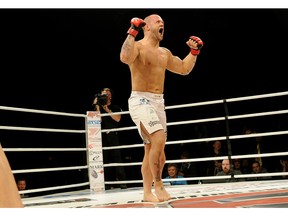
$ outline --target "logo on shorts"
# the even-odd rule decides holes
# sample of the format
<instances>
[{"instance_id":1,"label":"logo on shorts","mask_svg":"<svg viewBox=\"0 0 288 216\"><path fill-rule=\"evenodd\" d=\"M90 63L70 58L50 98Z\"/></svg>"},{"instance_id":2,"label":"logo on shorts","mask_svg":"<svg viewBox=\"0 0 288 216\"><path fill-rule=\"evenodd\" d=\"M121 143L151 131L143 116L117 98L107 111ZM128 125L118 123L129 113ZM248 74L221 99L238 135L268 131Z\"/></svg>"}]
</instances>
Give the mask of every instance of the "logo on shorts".
<instances>
[{"instance_id":1,"label":"logo on shorts","mask_svg":"<svg viewBox=\"0 0 288 216\"><path fill-rule=\"evenodd\" d=\"M158 124L161 124L160 121L151 121L148 123L150 127L152 127Z\"/></svg>"},{"instance_id":2,"label":"logo on shorts","mask_svg":"<svg viewBox=\"0 0 288 216\"><path fill-rule=\"evenodd\" d=\"M149 104L149 100L145 99L146 98L141 98L140 100L140 104L143 104L141 105L145 104Z\"/></svg>"}]
</instances>

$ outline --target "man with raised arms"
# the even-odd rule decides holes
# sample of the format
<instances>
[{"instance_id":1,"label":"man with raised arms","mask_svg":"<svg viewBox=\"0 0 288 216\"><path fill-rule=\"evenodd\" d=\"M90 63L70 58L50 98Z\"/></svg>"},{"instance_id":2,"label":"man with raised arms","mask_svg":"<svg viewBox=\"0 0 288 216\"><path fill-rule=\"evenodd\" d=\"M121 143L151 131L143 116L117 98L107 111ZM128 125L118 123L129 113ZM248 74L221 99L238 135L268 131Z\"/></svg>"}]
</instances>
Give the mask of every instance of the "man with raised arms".
<instances>
[{"instance_id":1,"label":"man with raised arms","mask_svg":"<svg viewBox=\"0 0 288 216\"><path fill-rule=\"evenodd\" d=\"M164 30L164 22L160 16L156 14L151 14L143 20L140 18L133 18L131 21L131 26L128 31L128 34L122 46L120 54L120 60L129 66L131 74L132 90L129 100L129 111L132 119L137 126L140 135L144 143L144 155L141 168L144 194L143 202L160 202L169 200L171 197L164 187L162 180L162 173L166 160L164 149L167 135L166 117L164 99L164 83L166 70L182 75L188 75L194 67L198 56L203 45L202 40L198 37L192 35L186 43L190 49L188 54L183 60L178 57L173 55L167 48L161 47L159 42L163 40ZM144 37L140 40L136 41L135 39L138 33L142 28L144 32ZM155 195L152 193L152 188L154 182Z\"/></svg>"}]
</instances>

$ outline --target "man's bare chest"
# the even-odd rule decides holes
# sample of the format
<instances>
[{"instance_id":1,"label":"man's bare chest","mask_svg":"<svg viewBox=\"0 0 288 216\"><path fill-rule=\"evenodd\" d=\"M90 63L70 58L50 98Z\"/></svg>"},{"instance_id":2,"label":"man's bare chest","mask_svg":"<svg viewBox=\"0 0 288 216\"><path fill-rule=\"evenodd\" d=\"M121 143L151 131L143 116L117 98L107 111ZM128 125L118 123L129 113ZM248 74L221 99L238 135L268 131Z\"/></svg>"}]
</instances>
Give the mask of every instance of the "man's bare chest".
<instances>
[{"instance_id":1,"label":"man's bare chest","mask_svg":"<svg viewBox=\"0 0 288 216\"><path fill-rule=\"evenodd\" d=\"M140 58L144 65L159 66L166 67L168 59L167 54L159 49L145 49L140 52Z\"/></svg>"}]
</instances>

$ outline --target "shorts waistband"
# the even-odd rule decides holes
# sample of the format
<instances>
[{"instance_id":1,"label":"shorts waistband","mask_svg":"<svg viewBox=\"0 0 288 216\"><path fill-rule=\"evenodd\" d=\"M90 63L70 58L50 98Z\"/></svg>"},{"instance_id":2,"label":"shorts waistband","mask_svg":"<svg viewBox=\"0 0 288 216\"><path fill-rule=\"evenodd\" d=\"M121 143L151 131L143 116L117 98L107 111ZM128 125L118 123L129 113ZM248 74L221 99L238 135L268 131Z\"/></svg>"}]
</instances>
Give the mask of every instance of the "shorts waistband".
<instances>
[{"instance_id":1,"label":"shorts waistband","mask_svg":"<svg viewBox=\"0 0 288 216\"><path fill-rule=\"evenodd\" d=\"M155 99L162 99L164 98L164 94L159 94L148 92L142 92L136 91L132 91L131 94L131 96L142 96Z\"/></svg>"}]
</instances>

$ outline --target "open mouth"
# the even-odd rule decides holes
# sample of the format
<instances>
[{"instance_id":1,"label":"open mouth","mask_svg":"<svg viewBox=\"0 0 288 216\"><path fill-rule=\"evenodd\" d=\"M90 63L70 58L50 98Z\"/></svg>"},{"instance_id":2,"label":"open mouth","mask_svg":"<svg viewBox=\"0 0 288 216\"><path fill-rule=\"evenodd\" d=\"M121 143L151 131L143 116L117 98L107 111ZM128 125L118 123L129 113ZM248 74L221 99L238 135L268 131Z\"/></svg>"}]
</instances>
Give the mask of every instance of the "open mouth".
<instances>
[{"instance_id":1,"label":"open mouth","mask_svg":"<svg viewBox=\"0 0 288 216\"><path fill-rule=\"evenodd\" d=\"M163 34L164 30L163 28L160 28L159 31L160 34Z\"/></svg>"}]
</instances>

